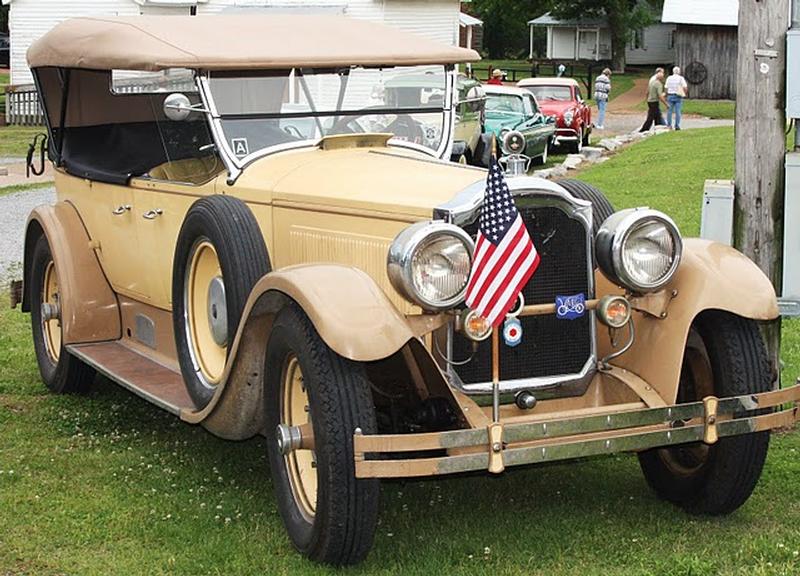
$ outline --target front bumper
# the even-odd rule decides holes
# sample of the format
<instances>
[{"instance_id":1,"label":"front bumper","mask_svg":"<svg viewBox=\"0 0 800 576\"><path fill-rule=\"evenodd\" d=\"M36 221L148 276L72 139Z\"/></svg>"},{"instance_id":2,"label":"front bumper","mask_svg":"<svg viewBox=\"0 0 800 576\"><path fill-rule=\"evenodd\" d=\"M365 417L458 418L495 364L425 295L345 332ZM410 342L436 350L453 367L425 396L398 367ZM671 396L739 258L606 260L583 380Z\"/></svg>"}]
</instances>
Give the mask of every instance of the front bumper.
<instances>
[{"instance_id":1,"label":"front bumper","mask_svg":"<svg viewBox=\"0 0 800 576\"><path fill-rule=\"evenodd\" d=\"M698 402L654 408L610 412L564 419L536 420L491 423L486 427L441 432L401 435L354 435L355 473L360 478L421 477L484 470L494 473L500 473L507 467L621 452L639 451L659 447L697 442L716 443L720 437L737 435L793 426L799 417L797 403L800 399L800 383L787 389L757 394L724 398L708 397ZM410 452L439 451L446 450L447 455L421 458L403 458ZM779 411L766 410L789 404Z\"/></svg>"},{"instance_id":2,"label":"front bumper","mask_svg":"<svg viewBox=\"0 0 800 576\"><path fill-rule=\"evenodd\" d=\"M555 133L554 142L559 145L562 142L573 142L577 141L579 136L577 130L570 128L557 128Z\"/></svg>"}]
</instances>

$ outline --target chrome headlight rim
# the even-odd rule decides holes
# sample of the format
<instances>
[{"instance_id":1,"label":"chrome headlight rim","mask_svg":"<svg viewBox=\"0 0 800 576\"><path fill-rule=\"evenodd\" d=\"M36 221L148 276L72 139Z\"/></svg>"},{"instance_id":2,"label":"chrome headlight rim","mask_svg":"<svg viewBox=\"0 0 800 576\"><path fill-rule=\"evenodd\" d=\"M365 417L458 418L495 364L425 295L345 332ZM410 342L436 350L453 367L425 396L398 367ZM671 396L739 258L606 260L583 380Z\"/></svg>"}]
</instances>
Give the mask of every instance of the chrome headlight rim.
<instances>
[{"instance_id":1,"label":"chrome headlight rim","mask_svg":"<svg viewBox=\"0 0 800 576\"><path fill-rule=\"evenodd\" d=\"M649 293L659 291L671 281L679 266L682 257L683 241L677 226L671 218L662 212L648 208L634 208L615 213L603 223L597 237L597 249L598 263L609 278L635 293ZM623 261L625 247L632 234L644 226L655 222L663 224L672 238L674 249L671 265L663 275L651 282L643 282L634 278L627 269Z\"/></svg>"},{"instance_id":2,"label":"chrome headlight rim","mask_svg":"<svg viewBox=\"0 0 800 576\"><path fill-rule=\"evenodd\" d=\"M469 258L469 266L471 270L474 253L474 240L460 227L441 221L427 221L413 224L402 231L395 239L390 248L387 259L387 270L390 282L397 292L407 300L429 312L438 312L454 308L464 302L468 281L468 276L458 293L451 297L440 301L432 301L424 297L416 290L413 275L413 268L414 258L419 249L434 241L440 236L451 236L463 244Z\"/></svg>"}]
</instances>

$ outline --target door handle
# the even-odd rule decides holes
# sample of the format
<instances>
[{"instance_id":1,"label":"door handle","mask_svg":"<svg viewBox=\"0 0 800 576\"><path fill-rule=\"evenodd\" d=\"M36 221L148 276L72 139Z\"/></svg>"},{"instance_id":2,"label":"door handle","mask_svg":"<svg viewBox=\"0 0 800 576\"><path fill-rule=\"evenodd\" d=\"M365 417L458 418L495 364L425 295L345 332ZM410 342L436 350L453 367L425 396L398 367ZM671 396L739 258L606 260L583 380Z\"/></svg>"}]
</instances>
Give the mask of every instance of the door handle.
<instances>
[{"instance_id":1,"label":"door handle","mask_svg":"<svg viewBox=\"0 0 800 576\"><path fill-rule=\"evenodd\" d=\"M152 220L163 214L163 210L159 208L155 209L152 209L142 214L142 217L145 219Z\"/></svg>"},{"instance_id":2,"label":"door handle","mask_svg":"<svg viewBox=\"0 0 800 576\"><path fill-rule=\"evenodd\" d=\"M113 215L121 215L131 210L131 206L126 204L125 205L121 205L111 211Z\"/></svg>"}]
</instances>

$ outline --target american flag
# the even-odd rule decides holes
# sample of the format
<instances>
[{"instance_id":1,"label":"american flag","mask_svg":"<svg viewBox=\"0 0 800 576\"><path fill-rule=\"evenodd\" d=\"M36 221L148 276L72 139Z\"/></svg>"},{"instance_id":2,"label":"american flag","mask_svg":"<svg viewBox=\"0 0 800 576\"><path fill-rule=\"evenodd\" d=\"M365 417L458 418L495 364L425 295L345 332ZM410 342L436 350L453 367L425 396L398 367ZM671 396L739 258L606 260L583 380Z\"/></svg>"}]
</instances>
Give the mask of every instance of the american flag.
<instances>
[{"instance_id":1,"label":"american flag","mask_svg":"<svg viewBox=\"0 0 800 576\"><path fill-rule=\"evenodd\" d=\"M507 312L514 306L520 292L537 268L540 259L514 202L497 159L493 155L488 174L473 264L466 294L466 304L495 327L503 321Z\"/></svg>"}]
</instances>

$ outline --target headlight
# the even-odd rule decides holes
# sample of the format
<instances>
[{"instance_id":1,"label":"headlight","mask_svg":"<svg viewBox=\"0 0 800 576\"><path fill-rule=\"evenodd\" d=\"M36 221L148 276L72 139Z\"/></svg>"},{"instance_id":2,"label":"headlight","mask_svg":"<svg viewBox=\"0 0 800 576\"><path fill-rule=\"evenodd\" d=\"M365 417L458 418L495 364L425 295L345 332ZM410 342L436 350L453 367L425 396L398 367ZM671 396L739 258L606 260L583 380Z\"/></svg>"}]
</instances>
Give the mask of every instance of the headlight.
<instances>
[{"instance_id":1,"label":"headlight","mask_svg":"<svg viewBox=\"0 0 800 576\"><path fill-rule=\"evenodd\" d=\"M673 221L663 213L645 208L622 210L609 217L602 225L597 234L596 243L596 251L597 261L604 274L611 280L622 286L639 293L657 291L669 282L678 268L682 252L682 240L679 232Z\"/></svg>"},{"instance_id":2,"label":"headlight","mask_svg":"<svg viewBox=\"0 0 800 576\"><path fill-rule=\"evenodd\" d=\"M502 140L502 145L503 151L507 154L520 154L524 152L526 144L525 136L517 130L512 131L509 131L504 134Z\"/></svg>"},{"instance_id":3,"label":"headlight","mask_svg":"<svg viewBox=\"0 0 800 576\"><path fill-rule=\"evenodd\" d=\"M405 298L429 311L436 311L452 308L463 301L472 265L474 243L470 236L460 228L440 221L418 223L408 227L397 236L390 248L387 264L388 275L393 287Z\"/></svg>"},{"instance_id":4,"label":"headlight","mask_svg":"<svg viewBox=\"0 0 800 576\"><path fill-rule=\"evenodd\" d=\"M565 125L569 126L573 123L574 115L574 110L569 110L564 113L563 117L564 119Z\"/></svg>"}]
</instances>

